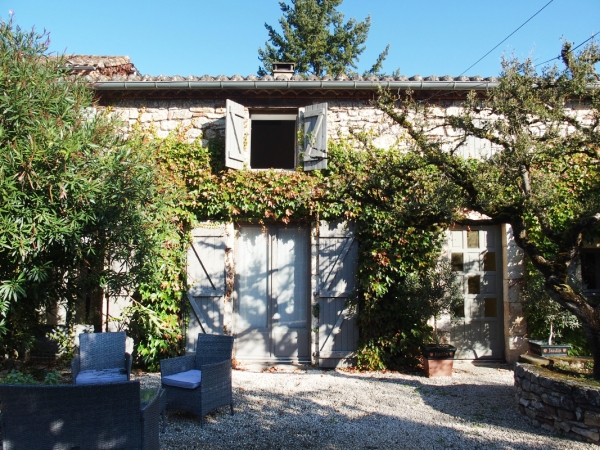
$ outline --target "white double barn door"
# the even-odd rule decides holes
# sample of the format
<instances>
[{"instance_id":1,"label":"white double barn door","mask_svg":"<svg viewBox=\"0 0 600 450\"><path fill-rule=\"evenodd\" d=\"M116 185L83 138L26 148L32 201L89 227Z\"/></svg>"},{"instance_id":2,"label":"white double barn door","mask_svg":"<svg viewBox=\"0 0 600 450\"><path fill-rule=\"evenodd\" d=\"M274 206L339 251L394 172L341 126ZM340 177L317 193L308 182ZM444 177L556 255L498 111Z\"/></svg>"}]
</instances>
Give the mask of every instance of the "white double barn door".
<instances>
[{"instance_id":1,"label":"white double barn door","mask_svg":"<svg viewBox=\"0 0 600 450\"><path fill-rule=\"evenodd\" d=\"M310 361L310 313L309 309L310 281L310 236L307 228L299 226L270 226L264 227L247 225L238 227L236 235L235 266L235 290L237 310L235 317L236 357L242 360L285 360Z\"/></svg>"}]
</instances>

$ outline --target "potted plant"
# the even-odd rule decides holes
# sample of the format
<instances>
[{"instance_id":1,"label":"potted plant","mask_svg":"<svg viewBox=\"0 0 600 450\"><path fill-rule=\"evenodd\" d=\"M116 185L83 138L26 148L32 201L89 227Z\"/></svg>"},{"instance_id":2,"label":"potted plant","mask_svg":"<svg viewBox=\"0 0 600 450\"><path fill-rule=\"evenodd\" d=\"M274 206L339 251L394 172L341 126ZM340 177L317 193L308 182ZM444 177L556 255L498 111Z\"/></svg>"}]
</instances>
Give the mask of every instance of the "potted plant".
<instances>
[{"instance_id":1,"label":"potted plant","mask_svg":"<svg viewBox=\"0 0 600 450\"><path fill-rule=\"evenodd\" d=\"M432 268L420 273L409 275L406 280L407 288L414 293L424 320L433 320L431 339L424 343L421 347L424 363L425 374L429 377L436 376L451 376L456 347L446 342L438 327L438 321L443 314L452 315L458 306L463 304L463 297L462 288L457 276L452 270L451 264L446 261L442 261Z\"/></svg>"},{"instance_id":2,"label":"potted plant","mask_svg":"<svg viewBox=\"0 0 600 450\"><path fill-rule=\"evenodd\" d=\"M522 295L524 303L524 310L528 323L530 334L537 337L543 337L543 339L528 339L529 353L538 356L567 356L571 345L567 343L555 343L555 337L561 338L566 330L579 328L580 324L575 316L561 308L545 291L541 277L532 268L528 272Z\"/></svg>"}]
</instances>

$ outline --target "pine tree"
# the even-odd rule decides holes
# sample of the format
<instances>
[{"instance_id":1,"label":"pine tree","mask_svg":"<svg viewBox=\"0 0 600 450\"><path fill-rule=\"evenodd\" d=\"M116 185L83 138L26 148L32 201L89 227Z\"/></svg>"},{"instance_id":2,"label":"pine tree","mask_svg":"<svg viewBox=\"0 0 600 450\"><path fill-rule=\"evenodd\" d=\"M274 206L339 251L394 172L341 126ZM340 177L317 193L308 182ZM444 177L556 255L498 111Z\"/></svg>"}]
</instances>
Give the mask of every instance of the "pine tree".
<instances>
[{"instance_id":1,"label":"pine tree","mask_svg":"<svg viewBox=\"0 0 600 450\"><path fill-rule=\"evenodd\" d=\"M296 72L304 75L313 74L320 77L326 74L336 76L342 73L350 73L357 68L356 63L366 47L362 44L366 41L371 23L369 15L364 21L350 20L344 23L344 15L336 9L344 0L292 0L291 5L281 2L279 4L283 14L279 21L284 34L279 34L273 27L265 23L265 27L268 31L270 43L266 41L265 48L259 48L259 59L262 64L257 73L261 76L270 73L274 62L295 62ZM367 73L378 73L389 50L389 44L371 68Z\"/></svg>"}]
</instances>

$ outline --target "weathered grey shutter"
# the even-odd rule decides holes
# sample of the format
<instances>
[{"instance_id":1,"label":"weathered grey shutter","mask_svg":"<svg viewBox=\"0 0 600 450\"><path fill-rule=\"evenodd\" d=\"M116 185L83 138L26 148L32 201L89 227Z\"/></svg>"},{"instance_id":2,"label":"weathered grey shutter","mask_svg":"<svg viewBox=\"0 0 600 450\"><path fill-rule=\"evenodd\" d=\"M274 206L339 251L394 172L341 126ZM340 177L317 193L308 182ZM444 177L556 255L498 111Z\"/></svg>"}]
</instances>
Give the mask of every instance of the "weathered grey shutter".
<instances>
[{"instance_id":1,"label":"weathered grey shutter","mask_svg":"<svg viewBox=\"0 0 600 450\"><path fill-rule=\"evenodd\" d=\"M223 300L225 293L225 257L226 247L224 227L214 228L197 228L192 231L192 242L187 254L188 276L188 288L187 296L190 303L191 309L187 334L186 351L194 351L196 338L199 333L223 334Z\"/></svg>"},{"instance_id":2,"label":"weathered grey shutter","mask_svg":"<svg viewBox=\"0 0 600 450\"><path fill-rule=\"evenodd\" d=\"M354 364L355 355L358 339L358 330L355 324L355 316L348 308L347 301L355 286L355 279L358 251L358 245L355 239L354 226L345 222L320 222L318 242L319 306L319 363L321 367L333 367Z\"/></svg>"},{"instance_id":3,"label":"weathered grey shutter","mask_svg":"<svg viewBox=\"0 0 600 450\"><path fill-rule=\"evenodd\" d=\"M249 161L249 155L244 146L244 127L245 119L243 106L230 100L226 100L226 125L225 148L225 166L234 169L242 169Z\"/></svg>"},{"instance_id":4,"label":"weathered grey shutter","mask_svg":"<svg viewBox=\"0 0 600 450\"><path fill-rule=\"evenodd\" d=\"M323 169L327 168L327 102L306 107L304 113L304 142L303 149L304 155L303 162L305 171L309 171L317 169Z\"/></svg>"}]
</instances>

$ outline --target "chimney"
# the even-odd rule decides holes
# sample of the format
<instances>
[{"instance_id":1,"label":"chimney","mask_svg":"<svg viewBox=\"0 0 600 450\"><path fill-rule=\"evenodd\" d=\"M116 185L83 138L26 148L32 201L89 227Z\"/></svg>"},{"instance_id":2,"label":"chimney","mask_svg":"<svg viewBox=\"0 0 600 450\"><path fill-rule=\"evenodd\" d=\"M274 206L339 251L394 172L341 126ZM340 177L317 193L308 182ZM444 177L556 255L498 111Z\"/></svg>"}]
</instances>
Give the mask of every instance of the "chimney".
<instances>
[{"instance_id":1,"label":"chimney","mask_svg":"<svg viewBox=\"0 0 600 450\"><path fill-rule=\"evenodd\" d=\"M276 63L273 63L273 75L276 80L280 79L281 80L290 80L294 72L294 63L284 62L280 62Z\"/></svg>"}]
</instances>

